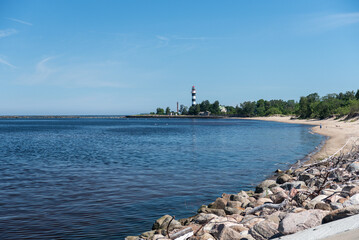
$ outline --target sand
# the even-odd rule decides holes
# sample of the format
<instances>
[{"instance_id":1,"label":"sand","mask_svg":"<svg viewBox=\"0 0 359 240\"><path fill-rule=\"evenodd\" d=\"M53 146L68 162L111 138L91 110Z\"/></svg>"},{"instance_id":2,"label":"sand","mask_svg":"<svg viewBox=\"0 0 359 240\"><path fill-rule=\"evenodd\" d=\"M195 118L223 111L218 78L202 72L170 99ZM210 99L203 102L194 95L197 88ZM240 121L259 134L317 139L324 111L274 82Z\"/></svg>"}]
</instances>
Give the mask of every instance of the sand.
<instances>
[{"instance_id":1,"label":"sand","mask_svg":"<svg viewBox=\"0 0 359 240\"><path fill-rule=\"evenodd\" d=\"M346 153L351 149L354 144L359 144L359 123L358 119L351 119L347 121L341 119L335 120L334 118L322 120L291 119L291 117L286 117L275 116L271 117L265 117L245 118L249 119L267 121L271 121L287 123L300 124L313 125L312 132L326 136L330 137L329 138L318 152L314 154L310 157L310 162L321 160L326 158L334 154L339 150L346 144L342 151L342 152ZM320 129L320 123L323 126Z\"/></svg>"}]
</instances>

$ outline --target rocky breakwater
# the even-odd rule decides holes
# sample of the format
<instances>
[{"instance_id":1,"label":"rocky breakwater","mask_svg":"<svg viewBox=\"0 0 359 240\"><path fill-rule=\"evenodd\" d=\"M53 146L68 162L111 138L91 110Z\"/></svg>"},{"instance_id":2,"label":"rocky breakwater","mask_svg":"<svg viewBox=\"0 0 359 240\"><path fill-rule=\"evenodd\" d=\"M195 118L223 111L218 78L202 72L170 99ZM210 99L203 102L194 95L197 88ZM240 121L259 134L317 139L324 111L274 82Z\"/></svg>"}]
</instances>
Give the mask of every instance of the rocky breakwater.
<instances>
[{"instance_id":1,"label":"rocky breakwater","mask_svg":"<svg viewBox=\"0 0 359 240\"><path fill-rule=\"evenodd\" d=\"M151 239L175 239L179 240L184 239L198 240L219 239L223 240L236 239L269 239L290 234L353 215L359 213L359 152L357 148L347 154L326 159L318 163L284 171L276 170L276 180L266 180L258 185L254 191L242 191L236 194L223 194L212 203L207 206L203 205L198 210L198 214L188 218L177 220L167 214L155 221L151 231L145 232L138 236L128 236L126 240Z\"/></svg>"}]
</instances>

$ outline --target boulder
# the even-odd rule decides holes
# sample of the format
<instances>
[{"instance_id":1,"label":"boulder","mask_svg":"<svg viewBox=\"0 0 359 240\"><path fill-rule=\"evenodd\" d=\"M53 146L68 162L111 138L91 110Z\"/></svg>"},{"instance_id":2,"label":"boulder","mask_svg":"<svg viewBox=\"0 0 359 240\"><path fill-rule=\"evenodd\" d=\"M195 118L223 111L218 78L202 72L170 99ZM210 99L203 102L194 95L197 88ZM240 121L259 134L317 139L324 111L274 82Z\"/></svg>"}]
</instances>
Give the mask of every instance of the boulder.
<instances>
[{"instance_id":1,"label":"boulder","mask_svg":"<svg viewBox=\"0 0 359 240\"><path fill-rule=\"evenodd\" d=\"M257 206L262 205L266 203L273 203L273 201L271 199L267 198L259 198L256 202L255 206L256 205Z\"/></svg>"},{"instance_id":2,"label":"boulder","mask_svg":"<svg viewBox=\"0 0 359 240\"><path fill-rule=\"evenodd\" d=\"M249 231L250 234L257 240L263 240L268 239L279 234L278 228L278 224L275 223L269 220L264 220L254 225Z\"/></svg>"},{"instance_id":3,"label":"boulder","mask_svg":"<svg viewBox=\"0 0 359 240\"><path fill-rule=\"evenodd\" d=\"M293 188L300 189L306 188L306 186L305 182L301 181L294 181L292 182L287 182L281 185L280 187L286 190L290 190L289 191Z\"/></svg>"},{"instance_id":4,"label":"boulder","mask_svg":"<svg viewBox=\"0 0 359 240\"><path fill-rule=\"evenodd\" d=\"M309 181L309 180L314 178L314 175L310 174L303 174L299 175L298 181L299 180L300 181L304 181L305 182Z\"/></svg>"},{"instance_id":5,"label":"boulder","mask_svg":"<svg viewBox=\"0 0 359 240\"><path fill-rule=\"evenodd\" d=\"M270 198L273 202L274 203L279 203L284 202L282 201L288 198L287 194L283 191L279 191L281 192L278 192L270 197Z\"/></svg>"},{"instance_id":6,"label":"boulder","mask_svg":"<svg viewBox=\"0 0 359 240\"><path fill-rule=\"evenodd\" d=\"M249 199L248 197L248 199L244 199L242 202L242 208L244 208L248 207L251 203L251 201Z\"/></svg>"},{"instance_id":7,"label":"boulder","mask_svg":"<svg viewBox=\"0 0 359 240\"><path fill-rule=\"evenodd\" d=\"M203 224L208 222L213 219L218 217L217 215L213 214L212 214L201 213L197 215L193 218L193 222L200 224Z\"/></svg>"},{"instance_id":8,"label":"boulder","mask_svg":"<svg viewBox=\"0 0 359 240\"><path fill-rule=\"evenodd\" d=\"M279 192L284 192L285 190L278 186L275 187L270 188L270 190L271 190L273 194L277 194Z\"/></svg>"},{"instance_id":9,"label":"boulder","mask_svg":"<svg viewBox=\"0 0 359 240\"><path fill-rule=\"evenodd\" d=\"M256 187L255 193L261 193L265 190L270 188L273 187L277 186L276 181L272 180L265 180Z\"/></svg>"},{"instance_id":10,"label":"boulder","mask_svg":"<svg viewBox=\"0 0 359 240\"><path fill-rule=\"evenodd\" d=\"M128 236L124 239L127 240L138 240L141 238L138 236Z\"/></svg>"},{"instance_id":11,"label":"boulder","mask_svg":"<svg viewBox=\"0 0 359 240\"><path fill-rule=\"evenodd\" d=\"M170 240L170 239L161 234L155 234L152 238L152 240Z\"/></svg>"},{"instance_id":12,"label":"boulder","mask_svg":"<svg viewBox=\"0 0 359 240\"><path fill-rule=\"evenodd\" d=\"M239 224L231 226L230 227L230 228L238 232L248 231L249 229L245 227L243 226L245 225Z\"/></svg>"},{"instance_id":13,"label":"boulder","mask_svg":"<svg viewBox=\"0 0 359 240\"><path fill-rule=\"evenodd\" d=\"M267 215L265 220L268 220L277 224L278 225L281 220L285 217L287 213L278 211L275 211L275 212L269 215Z\"/></svg>"},{"instance_id":14,"label":"boulder","mask_svg":"<svg viewBox=\"0 0 359 240\"><path fill-rule=\"evenodd\" d=\"M239 214L232 214L234 215L227 216L228 220L232 220L236 222L241 222L243 220L243 216Z\"/></svg>"},{"instance_id":15,"label":"boulder","mask_svg":"<svg viewBox=\"0 0 359 240\"><path fill-rule=\"evenodd\" d=\"M217 198L216 201L208 205L210 206L207 207L211 208L218 209L224 209L226 207L227 203L223 198Z\"/></svg>"},{"instance_id":16,"label":"boulder","mask_svg":"<svg viewBox=\"0 0 359 240\"><path fill-rule=\"evenodd\" d=\"M214 214L218 216L226 216L225 211L222 209L207 209L205 213L209 213Z\"/></svg>"},{"instance_id":17,"label":"boulder","mask_svg":"<svg viewBox=\"0 0 359 240\"><path fill-rule=\"evenodd\" d=\"M265 219L261 218L255 216L251 216L253 217L245 221L245 219L244 220L243 219L241 223L246 227L250 229L251 228L258 223L262 221L265 221L263 220ZM246 218L248 216L244 217Z\"/></svg>"},{"instance_id":18,"label":"boulder","mask_svg":"<svg viewBox=\"0 0 359 240\"><path fill-rule=\"evenodd\" d=\"M290 234L310 228L317 226L321 224L323 219L327 212L320 210L314 209L316 210L311 210L305 211L298 213L290 213L286 215L284 219L280 222L278 230L279 230L279 232L285 235Z\"/></svg>"},{"instance_id":19,"label":"boulder","mask_svg":"<svg viewBox=\"0 0 359 240\"><path fill-rule=\"evenodd\" d=\"M212 235L208 233L204 233L203 235L199 237L199 240L215 240L215 239Z\"/></svg>"},{"instance_id":20,"label":"boulder","mask_svg":"<svg viewBox=\"0 0 359 240\"><path fill-rule=\"evenodd\" d=\"M167 229L169 223L172 222L171 223L168 229L171 231L172 230L177 229L182 227L181 223L178 221L174 219L171 221L172 218L173 217L169 215L165 215L158 219L157 219L153 225L152 230L163 229Z\"/></svg>"},{"instance_id":21,"label":"boulder","mask_svg":"<svg viewBox=\"0 0 359 240\"><path fill-rule=\"evenodd\" d=\"M241 208L242 206L242 202L236 201L228 201L227 203L227 207L234 208Z\"/></svg>"},{"instance_id":22,"label":"boulder","mask_svg":"<svg viewBox=\"0 0 359 240\"><path fill-rule=\"evenodd\" d=\"M354 162L350 164L349 164L346 169L347 171L351 172L355 172L359 171L359 162Z\"/></svg>"},{"instance_id":23,"label":"boulder","mask_svg":"<svg viewBox=\"0 0 359 240\"><path fill-rule=\"evenodd\" d=\"M353 205L358 205L359 203L359 194L356 194L352 196L348 199L350 200L345 201L343 204L344 207L347 207Z\"/></svg>"},{"instance_id":24,"label":"boulder","mask_svg":"<svg viewBox=\"0 0 359 240\"><path fill-rule=\"evenodd\" d=\"M344 196L352 196L358 193L359 193L359 186L356 186L352 185L350 186L346 186L342 189L342 193L340 193Z\"/></svg>"},{"instance_id":25,"label":"boulder","mask_svg":"<svg viewBox=\"0 0 359 240\"><path fill-rule=\"evenodd\" d=\"M325 195L318 195L318 196L309 201L305 207L307 208L305 209L314 209L315 205L318 203L322 202L322 200L323 200L328 197Z\"/></svg>"},{"instance_id":26,"label":"boulder","mask_svg":"<svg viewBox=\"0 0 359 240\"><path fill-rule=\"evenodd\" d=\"M323 218L323 223L325 223L348 217L359 213L359 205L352 205L347 207L333 211Z\"/></svg>"},{"instance_id":27,"label":"boulder","mask_svg":"<svg viewBox=\"0 0 359 240\"><path fill-rule=\"evenodd\" d=\"M308 174L309 173L313 175L320 175L320 171L316 168L312 168L308 170Z\"/></svg>"},{"instance_id":28,"label":"boulder","mask_svg":"<svg viewBox=\"0 0 359 240\"><path fill-rule=\"evenodd\" d=\"M239 208L225 207L225 208L224 210L227 215L239 214L244 211L243 210L243 209L240 210Z\"/></svg>"},{"instance_id":29,"label":"boulder","mask_svg":"<svg viewBox=\"0 0 359 240\"><path fill-rule=\"evenodd\" d=\"M263 198L268 197L273 194L271 190L267 189L263 191L259 196L259 197Z\"/></svg>"},{"instance_id":30,"label":"boulder","mask_svg":"<svg viewBox=\"0 0 359 240\"><path fill-rule=\"evenodd\" d=\"M145 239L152 238L155 234L155 230L151 230L153 231L148 231L141 234L140 237L141 238L147 238Z\"/></svg>"},{"instance_id":31,"label":"boulder","mask_svg":"<svg viewBox=\"0 0 359 240\"><path fill-rule=\"evenodd\" d=\"M227 240L240 239L241 237L240 233L234 230L225 224L221 224L217 225L215 230L212 232L213 236L220 240Z\"/></svg>"},{"instance_id":32,"label":"boulder","mask_svg":"<svg viewBox=\"0 0 359 240\"><path fill-rule=\"evenodd\" d=\"M314 208L317 209L319 209L327 211L331 211L332 209L330 205L326 203L320 202L316 204Z\"/></svg>"},{"instance_id":33,"label":"boulder","mask_svg":"<svg viewBox=\"0 0 359 240\"><path fill-rule=\"evenodd\" d=\"M343 204L337 202L333 202L329 204L331 205L330 206L332 210L336 210L341 209L343 208Z\"/></svg>"},{"instance_id":34,"label":"boulder","mask_svg":"<svg viewBox=\"0 0 359 240\"><path fill-rule=\"evenodd\" d=\"M230 197L230 201L237 201L241 202L249 197L247 193L243 191L239 192L241 193L236 194L232 194Z\"/></svg>"},{"instance_id":35,"label":"boulder","mask_svg":"<svg viewBox=\"0 0 359 240\"><path fill-rule=\"evenodd\" d=\"M276 183L281 184L288 182L293 178L287 174L284 174L280 176L276 179Z\"/></svg>"}]
</instances>

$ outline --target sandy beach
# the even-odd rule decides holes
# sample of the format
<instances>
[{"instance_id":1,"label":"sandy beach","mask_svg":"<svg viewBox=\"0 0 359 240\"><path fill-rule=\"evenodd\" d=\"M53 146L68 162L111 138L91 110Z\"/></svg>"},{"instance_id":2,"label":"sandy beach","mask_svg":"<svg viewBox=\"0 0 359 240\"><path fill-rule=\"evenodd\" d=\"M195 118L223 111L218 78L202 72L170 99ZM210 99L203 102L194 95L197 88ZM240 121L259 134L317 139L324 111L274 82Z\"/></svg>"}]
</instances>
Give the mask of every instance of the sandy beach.
<instances>
[{"instance_id":1,"label":"sandy beach","mask_svg":"<svg viewBox=\"0 0 359 240\"><path fill-rule=\"evenodd\" d=\"M271 117L264 117L244 118L249 119L267 121L271 121L287 123L300 124L313 125L312 131L315 133L330 137L329 138L322 148L317 153L312 155L310 161L316 161L321 160L336 153L340 149L346 144L348 144L343 148L343 152L348 152L352 147L354 143L359 143L357 140L359 136L359 122L357 118L346 121L342 119L335 120L334 118L322 120L293 119L288 116L283 117L279 116L275 116ZM319 126L322 125L322 128Z\"/></svg>"}]
</instances>

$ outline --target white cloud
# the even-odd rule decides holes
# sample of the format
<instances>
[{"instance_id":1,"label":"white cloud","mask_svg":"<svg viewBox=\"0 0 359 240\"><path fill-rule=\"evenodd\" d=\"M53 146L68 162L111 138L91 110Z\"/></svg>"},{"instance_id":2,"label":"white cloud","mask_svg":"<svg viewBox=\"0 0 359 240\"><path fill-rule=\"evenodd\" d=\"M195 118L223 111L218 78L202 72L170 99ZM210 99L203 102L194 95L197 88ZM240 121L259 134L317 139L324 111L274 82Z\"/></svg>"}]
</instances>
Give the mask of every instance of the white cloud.
<instances>
[{"instance_id":1,"label":"white cloud","mask_svg":"<svg viewBox=\"0 0 359 240\"><path fill-rule=\"evenodd\" d=\"M199 40L201 41L210 39L211 38L203 37L175 37L175 39L180 40L195 40L193 41Z\"/></svg>"},{"instance_id":2,"label":"white cloud","mask_svg":"<svg viewBox=\"0 0 359 240\"><path fill-rule=\"evenodd\" d=\"M69 88L129 88L138 81L145 81L154 76L147 76L148 73L141 73L135 69L132 70L127 66L120 62L114 61L108 61L93 63L74 63L70 64L67 62L62 62L61 58L57 56L52 56L41 59L34 67L34 71L32 73L24 74L18 78L18 83L28 85L47 85L64 87Z\"/></svg>"},{"instance_id":3,"label":"white cloud","mask_svg":"<svg viewBox=\"0 0 359 240\"><path fill-rule=\"evenodd\" d=\"M9 20L19 23L24 24L30 26L34 25L33 24L25 21L13 18L6 18Z\"/></svg>"},{"instance_id":4,"label":"white cloud","mask_svg":"<svg viewBox=\"0 0 359 240\"><path fill-rule=\"evenodd\" d=\"M7 61L2 58L0 58L0 63L8 66L12 68L17 68L15 66L11 64Z\"/></svg>"},{"instance_id":5,"label":"white cloud","mask_svg":"<svg viewBox=\"0 0 359 240\"><path fill-rule=\"evenodd\" d=\"M320 19L319 21L322 25L323 27L332 28L336 28L348 25L354 24L359 22L359 12L353 12L355 13L350 13L334 14L326 16Z\"/></svg>"},{"instance_id":6,"label":"white cloud","mask_svg":"<svg viewBox=\"0 0 359 240\"><path fill-rule=\"evenodd\" d=\"M14 29L7 29L3 30L0 30L0 38L2 38L10 36L17 33L18 32Z\"/></svg>"},{"instance_id":7,"label":"white cloud","mask_svg":"<svg viewBox=\"0 0 359 240\"><path fill-rule=\"evenodd\" d=\"M168 41L171 40L167 37L162 36L158 35L157 34L156 38L162 41Z\"/></svg>"}]
</instances>

